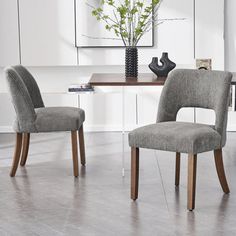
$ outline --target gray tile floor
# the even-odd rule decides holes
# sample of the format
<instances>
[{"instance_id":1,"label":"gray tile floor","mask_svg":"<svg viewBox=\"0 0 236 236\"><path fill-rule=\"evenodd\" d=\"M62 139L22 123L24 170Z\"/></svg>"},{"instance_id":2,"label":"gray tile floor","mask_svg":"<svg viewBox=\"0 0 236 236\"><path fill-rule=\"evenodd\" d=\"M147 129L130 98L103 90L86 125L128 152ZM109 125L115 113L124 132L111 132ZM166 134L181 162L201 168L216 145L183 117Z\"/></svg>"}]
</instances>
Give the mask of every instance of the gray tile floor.
<instances>
[{"instance_id":1,"label":"gray tile floor","mask_svg":"<svg viewBox=\"0 0 236 236\"><path fill-rule=\"evenodd\" d=\"M236 178L236 133L228 133L228 142L224 150L225 167L231 191L231 195L224 195L220 187L215 170L212 152L199 155L198 163L196 208L195 212L187 212L186 207L186 165L187 159L184 154L182 161L181 182L179 189L174 188L174 173L175 159L174 153L148 150L141 150L140 165L140 187L139 198L136 202L132 202L129 197L130 179L130 156L128 144L125 148L125 157L126 175L123 179L121 175L122 138L120 133L89 133L85 135L87 160L86 168L80 168L80 178L74 179L72 170L70 133L32 135L28 162L25 168L19 168L15 178L9 178L9 172L13 152L14 136L10 134L0 134L0 235L43 235L47 236L54 235L146 235L204 235L236 235L236 186L234 182Z\"/></svg>"}]
</instances>

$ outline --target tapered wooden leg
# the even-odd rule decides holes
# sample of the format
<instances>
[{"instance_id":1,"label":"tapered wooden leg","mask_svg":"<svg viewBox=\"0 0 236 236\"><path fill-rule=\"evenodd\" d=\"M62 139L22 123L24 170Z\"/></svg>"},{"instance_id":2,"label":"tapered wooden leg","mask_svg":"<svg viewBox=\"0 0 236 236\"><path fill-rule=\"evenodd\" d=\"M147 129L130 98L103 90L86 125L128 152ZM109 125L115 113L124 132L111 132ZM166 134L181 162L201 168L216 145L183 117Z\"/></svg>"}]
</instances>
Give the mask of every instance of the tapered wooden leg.
<instances>
[{"instance_id":1,"label":"tapered wooden leg","mask_svg":"<svg viewBox=\"0 0 236 236\"><path fill-rule=\"evenodd\" d=\"M25 166L27 159L29 147L30 139L30 133L24 133L23 136L23 138L22 151L20 165L23 166Z\"/></svg>"},{"instance_id":2,"label":"tapered wooden leg","mask_svg":"<svg viewBox=\"0 0 236 236\"><path fill-rule=\"evenodd\" d=\"M177 187L179 186L180 174L180 164L181 158L180 160L181 156L179 152L176 152L176 159L175 174L175 186Z\"/></svg>"},{"instance_id":3,"label":"tapered wooden leg","mask_svg":"<svg viewBox=\"0 0 236 236\"><path fill-rule=\"evenodd\" d=\"M133 147L131 149L131 199L135 201L138 197L138 191L139 173L139 148Z\"/></svg>"},{"instance_id":4,"label":"tapered wooden leg","mask_svg":"<svg viewBox=\"0 0 236 236\"><path fill-rule=\"evenodd\" d=\"M17 170L20 158L21 151L22 147L22 133L16 133L16 139L15 150L13 160L12 167L10 172L10 176L13 177L14 177Z\"/></svg>"},{"instance_id":5,"label":"tapered wooden leg","mask_svg":"<svg viewBox=\"0 0 236 236\"><path fill-rule=\"evenodd\" d=\"M222 188L225 193L228 194L230 192L227 181L225 174L223 161L222 154L222 149L217 149L219 150L214 150L214 156L216 168L219 180Z\"/></svg>"},{"instance_id":6,"label":"tapered wooden leg","mask_svg":"<svg viewBox=\"0 0 236 236\"><path fill-rule=\"evenodd\" d=\"M77 177L78 177L79 173L78 164L78 152L77 137L77 131L71 131L71 135L72 149L73 164L74 176Z\"/></svg>"},{"instance_id":7,"label":"tapered wooden leg","mask_svg":"<svg viewBox=\"0 0 236 236\"><path fill-rule=\"evenodd\" d=\"M187 206L188 210L193 210L195 207L195 197L196 183L196 179L197 161L197 155L191 154L189 154L188 159L188 178L187 201Z\"/></svg>"},{"instance_id":8,"label":"tapered wooden leg","mask_svg":"<svg viewBox=\"0 0 236 236\"><path fill-rule=\"evenodd\" d=\"M80 154L80 160L82 165L84 166L86 164L85 151L84 138L83 125L82 125L79 130L79 138Z\"/></svg>"}]
</instances>

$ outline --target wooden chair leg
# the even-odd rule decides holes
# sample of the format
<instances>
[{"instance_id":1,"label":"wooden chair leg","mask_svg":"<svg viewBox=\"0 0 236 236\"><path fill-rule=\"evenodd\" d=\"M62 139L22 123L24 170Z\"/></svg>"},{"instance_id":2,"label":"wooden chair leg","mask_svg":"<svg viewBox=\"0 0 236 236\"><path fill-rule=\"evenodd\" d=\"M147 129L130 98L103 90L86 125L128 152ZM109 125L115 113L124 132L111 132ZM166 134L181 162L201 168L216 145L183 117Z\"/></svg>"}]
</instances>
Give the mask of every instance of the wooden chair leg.
<instances>
[{"instance_id":1,"label":"wooden chair leg","mask_svg":"<svg viewBox=\"0 0 236 236\"><path fill-rule=\"evenodd\" d=\"M15 150L13 160L12 167L10 172L10 176L13 177L14 177L17 170L20 158L22 146L22 133L16 133L16 137Z\"/></svg>"},{"instance_id":2,"label":"wooden chair leg","mask_svg":"<svg viewBox=\"0 0 236 236\"><path fill-rule=\"evenodd\" d=\"M217 149L219 150L214 150L214 154L215 164L219 180L222 188L224 192L224 193L228 194L230 192L227 181L225 174L223 161L222 154L222 149Z\"/></svg>"},{"instance_id":3,"label":"wooden chair leg","mask_svg":"<svg viewBox=\"0 0 236 236\"><path fill-rule=\"evenodd\" d=\"M176 152L176 158L175 173L175 186L177 187L179 186L180 174L180 163L181 159L179 158L181 158L181 154L178 152Z\"/></svg>"},{"instance_id":4,"label":"wooden chair leg","mask_svg":"<svg viewBox=\"0 0 236 236\"><path fill-rule=\"evenodd\" d=\"M195 197L196 183L196 179L197 161L197 155L191 154L189 154L188 159L188 179L187 196L187 208L192 211L195 207Z\"/></svg>"},{"instance_id":5,"label":"wooden chair leg","mask_svg":"<svg viewBox=\"0 0 236 236\"><path fill-rule=\"evenodd\" d=\"M78 134L79 132L79 139L80 153L80 157L81 165L85 166L86 163L85 152L84 138L83 125L80 127Z\"/></svg>"},{"instance_id":6,"label":"wooden chair leg","mask_svg":"<svg viewBox=\"0 0 236 236\"><path fill-rule=\"evenodd\" d=\"M79 173L78 164L78 153L77 138L77 131L71 131L71 135L72 149L73 164L74 176L77 177L78 177Z\"/></svg>"},{"instance_id":7,"label":"wooden chair leg","mask_svg":"<svg viewBox=\"0 0 236 236\"><path fill-rule=\"evenodd\" d=\"M139 173L139 148L133 147L131 149L131 199L135 201L138 197L138 191Z\"/></svg>"},{"instance_id":8,"label":"wooden chair leg","mask_svg":"<svg viewBox=\"0 0 236 236\"><path fill-rule=\"evenodd\" d=\"M30 139L30 133L24 133L23 136L23 138L22 151L20 165L23 166L25 166L27 159L29 147Z\"/></svg>"}]
</instances>

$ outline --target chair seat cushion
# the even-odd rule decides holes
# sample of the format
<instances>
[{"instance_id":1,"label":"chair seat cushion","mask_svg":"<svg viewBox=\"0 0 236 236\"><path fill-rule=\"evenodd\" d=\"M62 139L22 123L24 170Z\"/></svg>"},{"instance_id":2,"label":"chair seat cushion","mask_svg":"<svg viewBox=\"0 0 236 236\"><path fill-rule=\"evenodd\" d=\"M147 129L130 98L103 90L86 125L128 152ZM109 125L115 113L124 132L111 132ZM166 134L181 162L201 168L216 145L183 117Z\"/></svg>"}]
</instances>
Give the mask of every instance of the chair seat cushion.
<instances>
[{"instance_id":1,"label":"chair seat cushion","mask_svg":"<svg viewBox=\"0 0 236 236\"><path fill-rule=\"evenodd\" d=\"M201 124L194 123L180 122L174 122L163 122L149 125L136 129L129 133L129 144L131 147L135 147L153 149L169 151L184 153L191 153L195 154L221 148L221 135L215 130L213 126Z\"/></svg>"},{"instance_id":2,"label":"chair seat cushion","mask_svg":"<svg viewBox=\"0 0 236 236\"><path fill-rule=\"evenodd\" d=\"M27 132L31 133L44 132L65 131L79 130L85 119L85 114L83 110L79 108L71 107L41 107L43 108L39 108L35 109L36 115L36 119L33 124L30 125L27 129L28 130L22 130L17 120L15 124L14 128L16 132Z\"/></svg>"},{"instance_id":3,"label":"chair seat cushion","mask_svg":"<svg viewBox=\"0 0 236 236\"><path fill-rule=\"evenodd\" d=\"M79 108L69 107L47 107L45 108L40 108L36 109L35 108L37 117L35 122L36 128L38 132L43 132L62 131L67 131L78 130L83 123L85 119L85 114L83 110Z\"/></svg>"}]
</instances>

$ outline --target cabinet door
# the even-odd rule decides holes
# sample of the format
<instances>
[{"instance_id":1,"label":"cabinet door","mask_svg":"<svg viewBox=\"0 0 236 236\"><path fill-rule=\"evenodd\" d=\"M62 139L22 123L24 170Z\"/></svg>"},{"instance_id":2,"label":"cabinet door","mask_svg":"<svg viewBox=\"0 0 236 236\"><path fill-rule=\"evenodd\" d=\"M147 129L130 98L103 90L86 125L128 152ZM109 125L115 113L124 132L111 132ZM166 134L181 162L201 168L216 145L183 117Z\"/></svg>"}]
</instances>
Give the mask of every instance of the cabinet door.
<instances>
[{"instance_id":1,"label":"cabinet door","mask_svg":"<svg viewBox=\"0 0 236 236\"><path fill-rule=\"evenodd\" d=\"M156 123L157 113L158 109L158 105L162 89L162 86L155 86L153 87L142 87L136 88L137 94L137 114L138 126L141 126Z\"/></svg>"},{"instance_id":2,"label":"cabinet door","mask_svg":"<svg viewBox=\"0 0 236 236\"><path fill-rule=\"evenodd\" d=\"M1 0L0 3L0 66L3 66L15 64L19 64L20 61L19 56L19 44L18 23L18 19L17 0Z\"/></svg>"},{"instance_id":3,"label":"cabinet door","mask_svg":"<svg viewBox=\"0 0 236 236\"><path fill-rule=\"evenodd\" d=\"M74 94L58 93L43 93L42 96L44 103L46 107L53 107L58 106L62 107L65 106L74 107L78 107L78 95Z\"/></svg>"},{"instance_id":4,"label":"cabinet door","mask_svg":"<svg viewBox=\"0 0 236 236\"><path fill-rule=\"evenodd\" d=\"M196 0L195 7L195 32L196 54L196 58L212 58L212 65L213 69L217 69L222 70L224 69L224 0Z\"/></svg>"},{"instance_id":5,"label":"cabinet door","mask_svg":"<svg viewBox=\"0 0 236 236\"><path fill-rule=\"evenodd\" d=\"M80 95L80 107L85 110L85 117L86 115L85 124L85 131L118 131L122 130L122 97L119 91L116 93L106 93L100 92L92 94L84 94Z\"/></svg>"},{"instance_id":6,"label":"cabinet door","mask_svg":"<svg viewBox=\"0 0 236 236\"><path fill-rule=\"evenodd\" d=\"M77 51L75 47L75 33L74 10L74 1L72 0L21 0L20 3L20 22L21 42L22 64L28 66L47 66L70 65L77 65Z\"/></svg>"},{"instance_id":7,"label":"cabinet door","mask_svg":"<svg viewBox=\"0 0 236 236\"><path fill-rule=\"evenodd\" d=\"M147 88L142 88L141 92L138 95L138 125L140 126L145 125L152 124L156 122L157 115L160 98L163 87L159 87L149 88L145 87ZM188 122L193 122L194 120L194 109L192 108L181 108L177 114L177 121Z\"/></svg>"},{"instance_id":8,"label":"cabinet door","mask_svg":"<svg viewBox=\"0 0 236 236\"><path fill-rule=\"evenodd\" d=\"M186 108L182 108L178 111L176 120L182 122L194 122L194 108L188 108L184 107Z\"/></svg>"},{"instance_id":9,"label":"cabinet door","mask_svg":"<svg viewBox=\"0 0 236 236\"><path fill-rule=\"evenodd\" d=\"M196 109L196 122L199 123L213 125L215 124L215 111L211 109L197 108Z\"/></svg>"}]
</instances>

